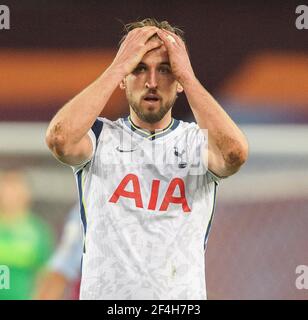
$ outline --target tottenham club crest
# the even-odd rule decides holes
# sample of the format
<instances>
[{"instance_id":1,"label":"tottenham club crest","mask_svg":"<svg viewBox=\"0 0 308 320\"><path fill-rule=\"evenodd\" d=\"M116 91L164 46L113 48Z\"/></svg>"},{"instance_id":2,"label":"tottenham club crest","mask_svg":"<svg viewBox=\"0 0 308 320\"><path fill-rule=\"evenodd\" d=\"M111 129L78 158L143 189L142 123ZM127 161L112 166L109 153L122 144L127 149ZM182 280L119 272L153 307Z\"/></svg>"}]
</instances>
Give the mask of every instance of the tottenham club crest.
<instances>
[{"instance_id":1,"label":"tottenham club crest","mask_svg":"<svg viewBox=\"0 0 308 320\"><path fill-rule=\"evenodd\" d=\"M174 152L175 156L179 158L180 160L180 161L178 165L179 168L185 168L187 166L187 162L183 160L185 159L185 156L184 155L186 154L185 150L182 150L182 152L179 152L177 147L174 147Z\"/></svg>"}]
</instances>

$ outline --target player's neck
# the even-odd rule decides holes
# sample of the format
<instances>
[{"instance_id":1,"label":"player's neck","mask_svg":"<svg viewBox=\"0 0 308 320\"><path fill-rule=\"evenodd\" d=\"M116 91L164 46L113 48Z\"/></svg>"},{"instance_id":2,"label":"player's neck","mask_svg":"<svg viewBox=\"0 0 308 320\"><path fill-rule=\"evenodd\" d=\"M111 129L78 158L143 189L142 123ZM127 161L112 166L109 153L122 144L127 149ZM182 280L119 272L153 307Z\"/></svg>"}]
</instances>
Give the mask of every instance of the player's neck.
<instances>
[{"instance_id":1,"label":"player's neck","mask_svg":"<svg viewBox=\"0 0 308 320\"><path fill-rule=\"evenodd\" d=\"M157 130L162 130L168 127L172 121L171 112L168 112L163 119L155 123L149 123L142 120L133 112L130 113L130 118L133 123L133 124L142 129L147 130L151 132L153 132Z\"/></svg>"}]
</instances>

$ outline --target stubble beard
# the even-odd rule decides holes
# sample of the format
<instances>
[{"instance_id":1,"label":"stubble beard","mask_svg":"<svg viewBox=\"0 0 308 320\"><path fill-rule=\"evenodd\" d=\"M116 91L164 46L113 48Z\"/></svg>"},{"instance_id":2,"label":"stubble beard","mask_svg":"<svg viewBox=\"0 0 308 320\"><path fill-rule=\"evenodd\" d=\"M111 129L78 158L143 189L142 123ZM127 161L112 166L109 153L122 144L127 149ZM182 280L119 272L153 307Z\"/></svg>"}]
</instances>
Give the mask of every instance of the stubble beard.
<instances>
[{"instance_id":1,"label":"stubble beard","mask_svg":"<svg viewBox=\"0 0 308 320\"><path fill-rule=\"evenodd\" d=\"M139 103L127 96L128 101L129 105L133 110L135 112L139 119L145 122L152 124L156 123L163 119L164 117L174 105L177 98L176 94L174 98L171 102L168 102L164 104L163 105L161 100L160 102L160 106L158 111L156 112L149 112L145 113L140 105L142 103Z\"/></svg>"}]
</instances>

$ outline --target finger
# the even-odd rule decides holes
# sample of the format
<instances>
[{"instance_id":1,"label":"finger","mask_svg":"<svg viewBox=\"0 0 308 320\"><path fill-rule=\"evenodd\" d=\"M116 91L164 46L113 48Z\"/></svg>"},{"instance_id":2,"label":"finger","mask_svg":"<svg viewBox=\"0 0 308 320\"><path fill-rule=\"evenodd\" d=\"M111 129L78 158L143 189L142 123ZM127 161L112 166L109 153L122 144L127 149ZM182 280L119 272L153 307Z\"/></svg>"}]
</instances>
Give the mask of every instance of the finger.
<instances>
[{"instance_id":1,"label":"finger","mask_svg":"<svg viewBox=\"0 0 308 320\"><path fill-rule=\"evenodd\" d=\"M162 32L158 33L164 37L164 41L168 43L173 45L177 44L177 42L174 36L173 35L166 32L164 31L166 30L162 30L160 31Z\"/></svg>"},{"instance_id":2,"label":"finger","mask_svg":"<svg viewBox=\"0 0 308 320\"><path fill-rule=\"evenodd\" d=\"M144 49L144 53L148 52L149 51L154 49L159 48L163 45L163 42L159 39L155 39L154 41L154 39L149 41L145 44Z\"/></svg>"},{"instance_id":3,"label":"finger","mask_svg":"<svg viewBox=\"0 0 308 320\"><path fill-rule=\"evenodd\" d=\"M172 49L176 43L176 40L170 35L165 33L161 30L160 29L157 33L159 37L163 40L164 43L167 48L168 49Z\"/></svg>"},{"instance_id":4,"label":"finger","mask_svg":"<svg viewBox=\"0 0 308 320\"><path fill-rule=\"evenodd\" d=\"M138 33L146 31L151 30L157 29L157 27L153 26L145 26L143 27L139 27L135 28L127 33L130 34L138 34Z\"/></svg>"},{"instance_id":5,"label":"finger","mask_svg":"<svg viewBox=\"0 0 308 320\"><path fill-rule=\"evenodd\" d=\"M146 26L144 27L139 27L132 30L128 33L126 38L127 38L130 40L139 40L143 38L146 38L149 33L151 35L156 33L157 27L150 26Z\"/></svg>"},{"instance_id":6,"label":"finger","mask_svg":"<svg viewBox=\"0 0 308 320\"><path fill-rule=\"evenodd\" d=\"M183 41L179 36L172 32L168 30L164 29L162 29L164 33L168 35L174 39L177 44L181 44Z\"/></svg>"},{"instance_id":7,"label":"finger","mask_svg":"<svg viewBox=\"0 0 308 320\"><path fill-rule=\"evenodd\" d=\"M137 43L142 47L146 44L151 37L157 33L157 27L152 27L146 26L148 27L137 28L131 31L136 31L128 38L127 36L127 41L128 43L131 42Z\"/></svg>"},{"instance_id":8,"label":"finger","mask_svg":"<svg viewBox=\"0 0 308 320\"><path fill-rule=\"evenodd\" d=\"M157 34L158 28L156 27L151 27L151 29L147 29L143 30L142 31L140 34L140 39L145 42L146 42L152 37L156 34Z\"/></svg>"},{"instance_id":9,"label":"finger","mask_svg":"<svg viewBox=\"0 0 308 320\"><path fill-rule=\"evenodd\" d=\"M139 36L145 36L149 34L153 34L156 33L156 32L158 28L154 26L146 26L144 27L139 27L131 31L131 32L135 31L135 35L136 34Z\"/></svg>"}]
</instances>

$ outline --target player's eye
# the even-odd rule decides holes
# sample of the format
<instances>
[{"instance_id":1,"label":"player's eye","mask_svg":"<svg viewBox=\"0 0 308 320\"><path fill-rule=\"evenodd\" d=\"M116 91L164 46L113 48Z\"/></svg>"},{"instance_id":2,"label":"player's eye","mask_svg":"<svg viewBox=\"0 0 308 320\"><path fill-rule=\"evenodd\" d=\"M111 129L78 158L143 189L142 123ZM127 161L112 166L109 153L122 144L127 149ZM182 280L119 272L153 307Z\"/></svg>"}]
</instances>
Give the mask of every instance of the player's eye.
<instances>
[{"instance_id":1,"label":"player's eye","mask_svg":"<svg viewBox=\"0 0 308 320\"><path fill-rule=\"evenodd\" d=\"M165 74L171 73L171 70L169 66L163 66L159 68L159 72Z\"/></svg>"},{"instance_id":2,"label":"player's eye","mask_svg":"<svg viewBox=\"0 0 308 320\"><path fill-rule=\"evenodd\" d=\"M141 65L142 66L138 66L134 69L134 73L140 73L146 71L146 67Z\"/></svg>"}]
</instances>

